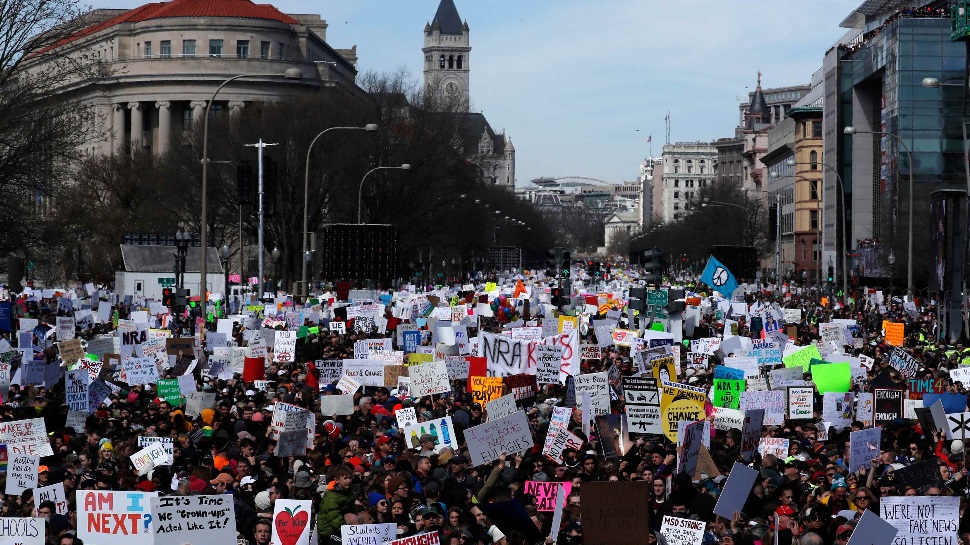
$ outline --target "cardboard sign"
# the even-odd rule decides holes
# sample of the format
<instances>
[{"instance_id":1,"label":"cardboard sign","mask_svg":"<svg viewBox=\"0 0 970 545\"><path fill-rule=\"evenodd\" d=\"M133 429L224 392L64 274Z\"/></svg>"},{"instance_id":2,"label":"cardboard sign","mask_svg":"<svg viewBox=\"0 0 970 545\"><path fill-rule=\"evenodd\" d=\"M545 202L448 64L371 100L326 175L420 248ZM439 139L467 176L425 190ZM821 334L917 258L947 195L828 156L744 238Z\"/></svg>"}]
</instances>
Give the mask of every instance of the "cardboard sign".
<instances>
[{"instance_id":1,"label":"cardboard sign","mask_svg":"<svg viewBox=\"0 0 970 545\"><path fill-rule=\"evenodd\" d=\"M650 493L651 483L643 481L631 482L597 482L584 483L580 490L581 496L581 514L583 526L583 545L647 545L650 531Z\"/></svg>"},{"instance_id":2,"label":"cardboard sign","mask_svg":"<svg viewBox=\"0 0 970 545\"><path fill-rule=\"evenodd\" d=\"M38 478L39 456L34 456L21 454L12 456L9 458L7 470L6 491L6 495L19 495L25 490L37 487Z\"/></svg>"},{"instance_id":3,"label":"cardboard sign","mask_svg":"<svg viewBox=\"0 0 970 545\"><path fill-rule=\"evenodd\" d=\"M68 514L68 505L63 482L43 487L35 488L33 493L35 506L39 506L42 502L49 501L55 504L55 513L64 515Z\"/></svg>"},{"instance_id":4,"label":"cardboard sign","mask_svg":"<svg viewBox=\"0 0 970 545\"><path fill-rule=\"evenodd\" d=\"M389 523L387 524L370 524L342 525L341 529L342 545L383 545L390 542L396 538L397 524Z\"/></svg>"},{"instance_id":5,"label":"cardboard sign","mask_svg":"<svg viewBox=\"0 0 970 545\"><path fill-rule=\"evenodd\" d=\"M274 506L274 513L272 521L272 545L309 545L311 532L310 515L313 503L309 500L276 499Z\"/></svg>"},{"instance_id":6,"label":"cardboard sign","mask_svg":"<svg viewBox=\"0 0 970 545\"><path fill-rule=\"evenodd\" d=\"M525 483L524 493L533 495L536 498L537 510L549 512L557 510L556 499L558 491L561 485L565 490L564 498L568 496L572 489L572 482L549 482L527 481Z\"/></svg>"},{"instance_id":7,"label":"cardboard sign","mask_svg":"<svg viewBox=\"0 0 970 545\"><path fill-rule=\"evenodd\" d=\"M46 524L45 518L3 517L0 526L0 543L4 544L31 545L46 545Z\"/></svg>"},{"instance_id":8,"label":"cardboard sign","mask_svg":"<svg viewBox=\"0 0 970 545\"><path fill-rule=\"evenodd\" d=\"M77 490L76 495L78 536L87 543L95 543L101 545L155 545L149 525L149 521L156 521L157 517L153 519L150 500L158 498L157 492L120 491L95 491ZM178 545L193 542L185 540Z\"/></svg>"},{"instance_id":9,"label":"cardboard sign","mask_svg":"<svg viewBox=\"0 0 970 545\"><path fill-rule=\"evenodd\" d=\"M669 516L665 514L661 528L661 535L665 538L667 545L697 545L702 543L706 522L689 519Z\"/></svg>"},{"instance_id":10,"label":"cardboard sign","mask_svg":"<svg viewBox=\"0 0 970 545\"><path fill-rule=\"evenodd\" d=\"M151 513L150 531L156 545L183 545L189 543L233 543L236 538L236 521L232 495L224 495L154 497L150 499Z\"/></svg>"},{"instance_id":11,"label":"cardboard sign","mask_svg":"<svg viewBox=\"0 0 970 545\"><path fill-rule=\"evenodd\" d=\"M0 422L0 443L7 445L8 451L10 456L22 454L44 457L54 455L49 442L44 418L36 418L10 422Z\"/></svg>"},{"instance_id":12,"label":"cardboard sign","mask_svg":"<svg viewBox=\"0 0 970 545\"><path fill-rule=\"evenodd\" d=\"M528 420L524 411L518 411L511 415L487 422L465 430L465 436L472 465L477 466L488 463L498 458L502 454L509 454L521 452L534 446L534 442Z\"/></svg>"}]
</instances>

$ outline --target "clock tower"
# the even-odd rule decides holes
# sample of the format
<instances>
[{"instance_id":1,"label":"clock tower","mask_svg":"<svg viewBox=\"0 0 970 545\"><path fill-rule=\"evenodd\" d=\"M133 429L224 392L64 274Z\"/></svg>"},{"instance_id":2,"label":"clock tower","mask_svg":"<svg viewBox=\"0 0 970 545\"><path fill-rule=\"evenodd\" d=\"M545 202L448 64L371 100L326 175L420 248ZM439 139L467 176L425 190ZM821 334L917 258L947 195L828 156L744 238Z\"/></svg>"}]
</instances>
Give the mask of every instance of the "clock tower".
<instances>
[{"instance_id":1,"label":"clock tower","mask_svg":"<svg viewBox=\"0 0 970 545\"><path fill-rule=\"evenodd\" d=\"M455 105L450 107L464 111L468 110L470 102L469 95L469 69L470 55L469 28L467 22L462 21L453 0L441 0L433 20L424 28L424 80L426 92L437 96L445 101L455 101Z\"/></svg>"}]
</instances>

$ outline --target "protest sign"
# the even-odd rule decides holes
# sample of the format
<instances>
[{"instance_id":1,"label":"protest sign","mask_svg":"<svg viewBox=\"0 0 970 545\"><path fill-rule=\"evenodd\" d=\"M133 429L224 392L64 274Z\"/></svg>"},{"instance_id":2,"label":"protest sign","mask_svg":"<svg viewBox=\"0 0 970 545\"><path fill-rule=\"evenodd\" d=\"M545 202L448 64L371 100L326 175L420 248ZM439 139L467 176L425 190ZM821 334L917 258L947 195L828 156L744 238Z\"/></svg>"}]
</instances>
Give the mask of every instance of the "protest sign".
<instances>
[{"instance_id":1,"label":"protest sign","mask_svg":"<svg viewBox=\"0 0 970 545\"><path fill-rule=\"evenodd\" d=\"M342 539L342 545L383 545L388 543L396 538L397 532L397 528L396 524L390 523L385 524L368 524L342 525L340 531Z\"/></svg>"},{"instance_id":2,"label":"protest sign","mask_svg":"<svg viewBox=\"0 0 970 545\"><path fill-rule=\"evenodd\" d=\"M487 416L486 421L492 421L515 413L517 409L514 397L512 394L507 394L486 404L485 409Z\"/></svg>"},{"instance_id":3,"label":"protest sign","mask_svg":"<svg viewBox=\"0 0 970 545\"><path fill-rule=\"evenodd\" d=\"M37 506L46 501L50 501L55 504L55 513L64 515L68 515L68 504L64 488L64 483L60 482L52 485L36 488L33 493L34 497L34 505Z\"/></svg>"},{"instance_id":4,"label":"protest sign","mask_svg":"<svg viewBox=\"0 0 970 545\"><path fill-rule=\"evenodd\" d=\"M704 425L703 421L697 421L684 424L683 440L680 444L681 448L678 460L677 473L686 473L693 478L696 468L704 429Z\"/></svg>"},{"instance_id":5,"label":"protest sign","mask_svg":"<svg viewBox=\"0 0 970 545\"><path fill-rule=\"evenodd\" d=\"M340 378L340 379L335 387L344 394L355 394L362 386L360 382L352 377L345 375Z\"/></svg>"},{"instance_id":6,"label":"protest sign","mask_svg":"<svg viewBox=\"0 0 970 545\"><path fill-rule=\"evenodd\" d=\"M706 417L705 404L707 400L706 392L702 390L698 391L687 385L666 383L662 385L661 407L662 427L664 433L672 442L676 442L678 438L678 422L683 421L693 422Z\"/></svg>"},{"instance_id":7,"label":"protest sign","mask_svg":"<svg viewBox=\"0 0 970 545\"><path fill-rule=\"evenodd\" d=\"M866 509L851 535L847 545L884 545L894 543L895 538L899 530L889 522L884 520L876 513Z\"/></svg>"},{"instance_id":8,"label":"protest sign","mask_svg":"<svg viewBox=\"0 0 970 545\"><path fill-rule=\"evenodd\" d=\"M580 490L581 498L581 514L583 525L583 545L647 545L650 531L650 490L651 484L644 481L636 482L618 482L585 482Z\"/></svg>"},{"instance_id":9,"label":"protest sign","mask_svg":"<svg viewBox=\"0 0 970 545\"><path fill-rule=\"evenodd\" d=\"M873 420L876 425L883 425L903 416L903 390L895 389L874 389L873 392L874 399L873 404L873 410L874 416Z\"/></svg>"},{"instance_id":10,"label":"protest sign","mask_svg":"<svg viewBox=\"0 0 970 545\"><path fill-rule=\"evenodd\" d=\"M434 361L409 366L409 375L411 379L411 395L418 398L447 392L451 389L448 377L447 368L444 361Z\"/></svg>"},{"instance_id":11,"label":"protest sign","mask_svg":"<svg viewBox=\"0 0 970 545\"><path fill-rule=\"evenodd\" d=\"M740 395L746 388L746 380L714 379L711 399L714 406L738 409L740 405Z\"/></svg>"},{"instance_id":12,"label":"protest sign","mask_svg":"<svg viewBox=\"0 0 970 545\"><path fill-rule=\"evenodd\" d=\"M878 458L881 453L880 448L881 432L881 428L877 427L850 432L850 448L849 471L854 472L860 469L867 468L872 460Z\"/></svg>"},{"instance_id":13,"label":"protest sign","mask_svg":"<svg viewBox=\"0 0 970 545\"><path fill-rule=\"evenodd\" d=\"M562 355L564 347L555 345L539 345L535 347L536 369L536 377L537 383L541 385L548 384L560 384L560 370Z\"/></svg>"},{"instance_id":14,"label":"protest sign","mask_svg":"<svg viewBox=\"0 0 970 545\"><path fill-rule=\"evenodd\" d=\"M157 385L158 397L167 402L174 407L181 407L183 397L180 386L180 379L159 379Z\"/></svg>"},{"instance_id":15,"label":"protest sign","mask_svg":"<svg viewBox=\"0 0 970 545\"><path fill-rule=\"evenodd\" d=\"M374 386L379 387L384 386L385 382L384 378L385 362L381 360L348 359L343 361L343 367L344 375L354 379L364 386Z\"/></svg>"},{"instance_id":16,"label":"protest sign","mask_svg":"<svg viewBox=\"0 0 970 545\"><path fill-rule=\"evenodd\" d=\"M391 541L388 545L440 545L439 533L437 531L433 531L414 535L407 537Z\"/></svg>"},{"instance_id":17,"label":"protest sign","mask_svg":"<svg viewBox=\"0 0 970 545\"><path fill-rule=\"evenodd\" d=\"M728 478L714 508L714 514L727 518L732 518L735 512L741 511L753 487L754 482L758 475L758 470L749 467L739 462L735 462Z\"/></svg>"},{"instance_id":18,"label":"protest sign","mask_svg":"<svg viewBox=\"0 0 970 545\"><path fill-rule=\"evenodd\" d=\"M543 454L559 464L563 463L562 453L565 449L570 448L578 450L583 445L583 440L573 433L567 430L566 422L559 424L550 421L550 426L546 436L542 452ZM568 420L571 409L567 408L556 407L556 409L566 409L565 419Z\"/></svg>"},{"instance_id":19,"label":"protest sign","mask_svg":"<svg viewBox=\"0 0 970 545\"><path fill-rule=\"evenodd\" d=\"M298 410L284 413L283 424L279 432L278 444L276 448L276 454L281 457L294 455L299 456L305 453L307 438L307 422L309 415L308 411Z\"/></svg>"},{"instance_id":20,"label":"protest sign","mask_svg":"<svg viewBox=\"0 0 970 545\"><path fill-rule=\"evenodd\" d=\"M786 398L787 390L769 390L765 391L749 391L742 393L740 409L745 411L753 409L764 409L764 418L763 425L767 426L772 425L783 425L787 410L786 405Z\"/></svg>"},{"instance_id":21,"label":"protest sign","mask_svg":"<svg viewBox=\"0 0 970 545\"><path fill-rule=\"evenodd\" d=\"M511 454L521 452L534 446L534 442L529 425L528 419L524 411L518 411L514 414L484 423L465 430L465 437L469 451L472 466L479 466L495 460L502 454Z\"/></svg>"},{"instance_id":22,"label":"protest sign","mask_svg":"<svg viewBox=\"0 0 970 545\"><path fill-rule=\"evenodd\" d=\"M745 411L727 408L715 408L713 418L713 429L725 431L732 429L743 430L745 415Z\"/></svg>"},{"instance_id":23,"label":"protest sign","mask_svg":"<svg viewBox=\"0 0 970 545\"><path fill-rule=\"evenodd\" d=\"M914 486L920 493L925 487L932 486L940 486L944 485L936 458L909 464L898 470L893 471L896 485L900 490L908 486Z\"/></svg>"},{"instance_id":24,"label":"protest sign","mask_svg":"<svg viewBox=\"0 0 970 545\"><path fill-rule=\"evenodd\" d=\"M912 496L906 497L888 496L880 499L880 517L894 526L898 531L893 543L919 544L924 543L945 543L956 544L960 515L959 510L960 496Z\"/></svg>"},{"instance_id":25,"label":"protest sign","mask_svg":"<svg viewBox=\"0 0 970 545\"><path fill-rule=\"evenodd\" d=\"M782 460L787 459L790 444L790 440L785 438L761 437L758 447L758 450L762 457L770 454Z\"/></svg>"},{"instance_id":26,"label":"protest sign","mask_svg":"<svg viewBox=\"0 0 970 545\"><path fill-rule=\"evenodd\" d=\"M854 409L855 405L852 393L826 392L823 397L823 401L822 420L839 429L843 429L849 427L854 419L855 413Z\"/></svg>"},{"instance_id":27,"label":"protest sign","mask_svg":"<svg viewBox=\"0 0 970 545\"><path fill-rule=\"evenodd\" d=\"M789 355L783 358L784 365L789 368L799 366L808 371L812 359L822 359L817 347L811 344L810 346L804 347Z\"/></svg>"},{"instance_id":28,"label":"protest sign","mask_svg":"<svg viewBox=\"0 0 970 545\"><path fill-rule=\"evenodd\" d=\"M77 490L76 495L78 536L87 543L102 545L156 545L148 521L156 521L158 517L153 517L151 509L151 500L158 497L157 492L119 491L99 491ZM178 544L194 543L194 541L184 541Z\"/></svg>"},{"instance_id":29,"label":"protest sign","mask_svg":"<svg viewBox=\"0 0 970 545\"><path fill-rule=\"evenodd\" d=\"M295 355L297 336L297 331L275 331L274 340L274 346L273 361L276 363L287 363L292 361Z\"/></svg>"},{"instance_id":30,"label":"protest sign","mask_svg":"<svg viewBox=\"0 0 970 545\"><path fill-rule=\"evenodd\" d=\"M43 418L35 418L8 422L0 422L0 444L6 444L10 455L26 454L43 457L54 455L47 434L46 424Z\"/></svg>"},{"instance_id":31,"label":"protest sign","mask_svg":"<svg viewBox=\"0 0 970 545\"><path fill-rule=\"evenodd\" d=\"M470 365L467 359L461 356L450 356L445 360L449 381L456 380L466 380L469 375ZM387 376L387 372L385 370L385 377ZM388 383L385 380L385 385Z\"/></svg>"},{"instance_id":32,"label":"protest sign","mask_svg":"<svg viewBox=\"0 0 970 545\"><path fill-rule=\"evenodd\" d=\"M964 440L970 435L970 412L962 412L964 413L948 414L944 417L947 425L945 429L946 433L946 438L949 440L959 439Z\"/></svg>"},{"instance_id":33,"label":"protest sign","mask_svg":"<svg viewBox=\"0 0 970 545\"><path fill-rule=\"evenodd\" d=\"M469 379L474 402L483 405L483 406L489 402L502 396L503 390L503 382L502 377L492 377L470 376Z\"/></svg>"},{"instance_id":34,"label":"protest sign","mask_svg":"<svg viewBox=\"0 0 970 545\"><path fill-rule=\"evenodd\" d=\"M183 545L189 543L234 543L236 539L236 521L232 495L219 495L154 497L150 499L151 512L150 531L156 545ZM92 543L102 543L97 540Z\"/></svg>"},{"instance_id":35,"label":"protest sign","mask_svg":"<svg viewBox=\"0 0 970 545\"><path fill-rule=\"evenodd\" d=\"M895 347L902 347L905 343L905 323L884 322L883 324L885 329L885 339L886 343Z\"/></svg>"},{"instance_id":36,"label":"protest sign","mask_svg":"<svg viewBox=\"0 0 970 545\"><path fill-rule=\"evenodd\" d=\"M214 407L216 395L215 393L199 392L192 392L187 395L186 404L186 415L194 418L200 415L202 409Z\"/></svg>"},{"instance_id":37,"label":"protest sign","mask_svg":"<svg viewBox=\"0 0 970 545\"><path fill-rule=\"evenodd\" d=\"M743 357L728 357L724 358L724 365L726 367L743 371L743 376L739 377L724 377L727 378L735 378L739 379L744 378L755 378L761 375L760 363L756 357L745 356Z\"/></svg>"},{"instance_id":38,"label":"protest sign","mask_svg":"<svg viewBox=\"0 0 970 545\"><path fill-rule=\"evenodd\" d=\"M815 365L811 366L812 379L819 393L836 392L844 393L849 391L851 387L851 372L849 363L827 363L829 364Z\"/></svg>"},{"instance_id":39,"label":"protest sign","mask_svg":"<svg viewBox=\"0 0 970 545\"><path fill-rule=\"evenodd\" d=\"M404 428L405 426L417 424L418 422L414 406L395 410L395 415L397 422L399 428Z\"/></svg>"},{"instance_id":40,"label":"protest sign","mask_svg":"<svg viewBox=\"0 0 970 545\"><path fill-rule=\"evenodd\" d=\"M480 333L477 356L486 358L488 369L497 377L508 376L526 372L529 366L528 357L529 341L514 340L509 337L487 333Z\"/></svg>"},{"instance_id":41,"label":"protest sign","mask_svg":"<svg viewBox=\"0 0 970 545\"><path fill-rule=\"evenodd\" d=\"M90 378L86 370L80 369L79 370L67 371L65 378L65 388L66 402L70 411L88 412L88 391Z\"/></svg>"},{"instance_id":42,"label":"protest sign","mask_svg":"<svg viewBox=\"0 0 970 545\"><path fill-rule=\"evenodd\" d=\"M782 348L776 343L766 340L754 340L752 348L747 351L746 357L752 357L756 358L760 367L769 369L783 364L782 353Z\"/></svg>"},{"instance_id":43,"label":"protest sign","mask_svg":"<svg viewBox=\"0 0 970 545\"><path fill-rule=\"evenodd\" d=\"M128 357L123 362L123 381L131 386L144 385L155 385L158 380L158 369L155 363L151 358L139 357Z\"/></svg>"},{"instance_id":44,"label":"protest sign","mask_svg":"<svg viewBox=\"0 0 970 545\"><path fill-rule=\"evenodd\" d=\"M606 372L600 372L598 373L588 373L574 376L577 395L581 392L588 392L591 400L591 407L583 407L584 413L584 417L588 416L591 417L610 413L610 395L608 378Z\"/></svg>"},{"instance_id":45,"label":"protest sign","mask_svg":"<svg viewBox=\"0 0 970 545\"><path fill-rule=\"evenodd\" d=\"M58 343L57 346L61 358L64 363L68 365L72 364L83 358L85 353L80 339L74 339L72 340Z\"/></svg>"},{"instance_id":46,"label":"protest sign","mask_svg":"<svg viewBox=\"0 0 970 545\"><path fill-rule=\"evenodd\" d=\"M420 449L420 438L424 435L431 435L435 442L434 447L435 453L440 453L443 448L448 447L453 449L457 449L457 441L455 436L454 427L451 416L447 416L429 421L408 425L403 428L403 434L406 442L409 448Z\"/></svg>"},{"instance_id":47,"label":"protest sign","mask_svg":"<svg viewBox=\"0 0 970 545\"><path fill-rule=\"evenodd\" d=\"M814 415L814 388L808 387L788 387L788 418L793 420L798 419L811 419Z\"/></svg>"},{"instance_id":48,"label":"protest sign","mask_svg":"<svg viewBox=\"0 0 970 545\"><path fill-rule=\"evenodd\" d=\"M354 411L354 394L346 394L344 395L323 395L320 397L321 407L320 413L327 417L352 415Z\"/></svg>"},{"instance_id":49,"label":"protest sign","mask_svg":"<svg viewBox=\"0 0 970 545\"><path fill-rule=\"evenodd\" d=\"M572 489L572 482L553 482L525 481L524 493L533 495L536 499L537 510L549 512L557 510L556 499L560 484L565 490L565 495L567 498Z\"/></svg>"},{"instance_id":50,"label":"protest sign","mask_svg":"<svg viewBox=\"0 0 970 545\"><path fill-rule=\"evenodd\" d=\"M68 411L65 426L67 428L72 428L76 434L82 434L86 427L87 407L85 407L85 412L75 411Z\"/></svg>"},{"instance_id":51,"label":"protest sign","mask_svg":"<svg viewBox=\"0 0 970 545\"><path fill-rule=\"evenodd\" d=\"M310 513L312 509L312 502L307 500L276 499L274 506L274 512L272 522L272 545L310 545L311 534Z\"/></svg>"},{"instance_id":52,"label":"protest sign","mask_svg":"<svg viewBox=\"0 0 970 545\"><path fill-rule=\"evenodd\" d=\"M156 466L164 465L163 462L169 461L164 447L160 442L146 447L131 455L130 459L136 471L137 475L150 475Z\"/></svg>"},{"instance_id":53,"label":"protest sign","mask_svg":"<svg viewBox=\"0 0 970 545\"><path fill-rule=\"evenodd\" d=\"M706 527L706 522L664 515L661 527L661 534L666 541L666 545L698 545L703 542L704 531Z\"/></svg>"},{"instance_id":54,"label":"protest sign","mask_svg":"<svg viewBox=\"0 0 970 545\"><path fill-rule=\"evenodd\" d=\"M19 495L25 490L37 487L38 477L39 457L29 455L22 454L11 456L8 461L6 487L6 495Z\"/></svg>"},{"instance_id":55,"label":"protest sign","mask_svg":"<svg viewBox=\"0 0 970 545\"><path fill-rule=\"evenodd\" d=\"M651 377L622 377L625 407L629 427L632 434L661 434L663 430L662 426L660 394L655 380Z\"/></svg>"},{"instance_id":56,"label":"protest sign","mask_svg":"<svg viewBox=\"0 0 970 545\"><path fill-rule=\"evenodd\" d=\"M157 444L162 446L165 456L162 458L156 458L155 466L166 465L171 465L174 461L174 439L170 437L140 436L138 438L138 447L141 448L152 446Z\"/></svg>"},{"instance_id":57,"label":"protest sign","mask_svg":"<svg viewBox=\"0 0 970 545\"><path fill-rule=\"evenodd\" d=\"M46 545L46 520L42 518L10 517L3 517L0 521L0 544L7 545Z\"/></svg>"},{"instance_id":58,"label":"protest sign","mask_svg":"<svg viewBox=\"0 0 970 545\"><path fill-rule=\"evenodd\" d=\"M963 384L965 388L970 387L970 366L960 366L960 367L953 369L949 371L951 378L953 382L959 382Z\"/></svg>"},{"instance_id":59,"label":"protest sign","mask_svg":"<svg viewBox=\"0 0 970 545\"><path fill-rule=\"evenodd\" d=\"M900 374L907 378L915 377L920 367L919 362L898 345L892 349L889 355L889 362L891 366L900 372Z\"/></svg>"}]
</instances>

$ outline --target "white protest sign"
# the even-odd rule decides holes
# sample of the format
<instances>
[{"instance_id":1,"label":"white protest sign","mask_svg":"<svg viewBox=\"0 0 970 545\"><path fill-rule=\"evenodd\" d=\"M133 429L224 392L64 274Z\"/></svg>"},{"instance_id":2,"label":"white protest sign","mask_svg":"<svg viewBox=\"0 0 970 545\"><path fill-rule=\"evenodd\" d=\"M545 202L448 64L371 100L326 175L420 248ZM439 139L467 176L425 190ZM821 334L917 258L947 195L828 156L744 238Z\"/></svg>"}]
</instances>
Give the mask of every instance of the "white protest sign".
<instances>
[{"instance_id":1,"label":"white protest sign","mask_svg":"<svg viewBox=\"0 0 970 545\"><path fill-rule=\"evenodd\" d=\"M7 471L6 489L5 493L8 495L19 495L25 490L37 487L38 478L39 456L22 455L10 456Z\"/></svg>"},{"instance_id":2,"label":"white protest sign","mask_svg":"<svg viewBox=\"0 0 970 545\"><path fill-rule=\"evenodd\" d=\"M758 451L763 457L769 454L773 455L777 458L783 460L787 459L789 450L790 440L787 438L762 437L759 442Z\"/></svg>"},{"instance_id":3,"label":"white protest sign","mask_svg":"<svg viewBox=\"0 0 970 545\"><path fill-rule=\"evenodd\" d=\"M867 468L872 460L878 458L880 455L881 428L877 427L850 432L850 450L849 471L854 472L860 469Z\"/></svg>"},{"instance_id":4,"label":"white protest sign","mask_svg":"<svg viewBox=\"0 0 970 545\"><path fill-rule=\"evenodd\" d=\"M124 360L122 367L125 377L124 381L131 386L144 385L155 385L158 381L158 369L153 359L144 357L131 357Z\"/></svg>"},{"instance_id":5,"label":"white protest sign","mask_svg":"<svg viewBox=\"0 0 970 545\"><path fill-rule=\"evenodd\" d=\"M321 414L328 418L332 416L345 416L354 414L354 394L347 394L343 395L323 395L320 397L321 403Z\"/></svg>"},{"instance_id":6,"label":"white protest sign","mask_svg":"<svg viewBox=\"0 0 970 545\"><path fill-rule=\"evenodd\" d=\"M56 317L56 332L58 341L62 342L72 340L75 336L75 320L71 317Z\"/></svg>"},{"instance_id":7,"label":"white protest sign","mask_svg":"<svg viewBox=\"0 0 970 545\"><path fill-rule=\"evenodd\" d=\"M697 521L690 519L675 517L664 515L661 527L661 534L666 541L667 545L700 545L703 541L703 537L706 524L702 521Z\"/></svg>"},{"instance_id":8,"label":"white protest sign","mask_svg":"<svg viewBox=\"0 0 970 545\"><path fill-rule=\"evenodd\" d=\"M749 467L739 462L735 462L729 476L719 497L713 512L718 515L731 518L735 512L741 511L748 498L758 474L758 470Z\"/></svg>"},{"instance_id":9,"label":"white protest sign","mask_svg":"<svg viewBox=\"0 0 970 545\"><path fill-rule=\"evenodd\" d=\"M130 458L135 468L138 475L142 475L151 474L155 467L164 464L168 459L164 446L160 443L156 443L145 448L131 455Z\"/></svg>"},{"instance_id":10,"label":"white protest sign","mask_svg":"<svg viewBox=\"0 0 970 545\"><path fill-rule=\"evenodd\" d=\"M485 409L487 413L487 421L492 421L513 414L517 410L513 394L507 394L487 403L486 404Z\"/></svg>"},{"instance_id":11,"label":"white protest sign","mask_svg":"<svg viewBox=\"0 0 970 545\"><path fill-rule=\"evenodd\" d=\"M46 522L44 518L4 517L0 519L0 544L5 545L45 545L46 541Z\"/></svg>"},{"instance_id":12,"label":"white protest sign","mask_svg":"<svg viewBox=\"0 0 970 545\"><path fill-rule=\"evenodd\" d=\"M390 523L385 524L368 524L342 525L340 530L342 541L342 545L383 545L393 540L397 537L397 528L396 524Z\"/></svg>"},{"instance_id":13,"label":"white protest sign","mask_svg":"<svg viewBox=\"0 0 970 545\"><path fill-rule=\"evenodd\" d=\"M151 508L151 499L158 497L157 492L118 491L95 491L77 490L76 495L78 536L87 543L94 543L100 545L155 545L148 522L153 520ZM180 545L191 542L181 542Z\"/></svg>"},{"instance_id":14,"label":"white protest sign","mask_svg":"<svg viewBox=\"0 0 970 545\"><path fill-rule=\"evenodd\" d=\"M609 414L610 410L610 400L609 385L607 372L582 374L574 377L577 397L583 392L588 392L591 402L591 407L583 407L584 417L588 415L588 420L595 416Z\"/></svg>"},{"instance_id":15,"label":"white protest sign","mask_svg":"<svg viewBox=\"0 0 970 545\"><path fill-rule=\"evenodd\" d=\"M310 514L312 509L312 500L301 500L277 499L274 504L274 509L272 529L272 545L309 545L311 536Z\"/></svg>"},{"instance_id":16,"label":"white protest sign","mask_svg":"<svg viewBox=\"0 0 970 545\"><path fill-rule=\"evenodd\" d=\"M26 454L43 457L54 455L47 434L46 425L43 418L36 418L9 422L0 422L0 444L6 444L8 449L8 455Z\"/></svg>"},{"instance_id":17,"label":"white protest sign","mask_svg":"<svg viewBox=\"0 0 970 545\"><path fill-rule=\"evenodd\" d=\"M888 496L880 499L880 518L893 525L898 531L892 543L909 544L957 544L960 514L960 496Z\"/></svg>"},{"instance_id":18,"label":"white protest sign","mask_svg":"<svg viewBox=\"0 0 970 545\"><path fill-rule=\"evenodd\" d=\"M418 423L415 407L407 407L395 411L395 415L397 422L399 428L403 428L408 425L413 425Z\"/></svg>"},{"instance_id":19,"label":"white protest sign","mask_svg":"<svg viewBox=\"0 0 970 545\"><path fill-rule=\"evenodd\" d=\"M66 401L69 411L87 412L89 408L88 391L90 380L88 372L82 368L77 370L67 371L65 378L66 396Z\"/></svg>"},{"instance_id":20,"label":"white protest sign","mask_svg":"<svg viewBox=\"0 0 970 545\"><path fill-rule=\"evenodd\" d=\"M297 331L276 331L274 339L274 348L273 361L277 363L287 363L292 361L295 356Z\"/></svg>"},{"instance_id":21,"label":"white protest sign","mask_svg":"<svg viewBox=\"0 0 970 545\"><path fill-rule=\"evenodd\" d=\"M361 388L362 384L354 378L347 375L343 375L335 387L344 394L354 394Z\"/></svg>"},{"instance_id":22,"label":"white protest sign","mask_svg":"<svg viewBox=\"0 0 970 545\"><path fill-rule=\"evenodd\" d=\"M151 535L154 539L154 545L178 545L204 543L236 543L236 521L232 495L221 495L187 496L172 496L151 498L150 502L152 515L150 527Z\"/></svg>"},{"instance_id":23,"label":"white protest sign","mask_svg":"<svg viewBox=\"0 0 970 545\"><path fill-rule=\"evenodd\" d=\"M451 390L448 376L447 367L444 361L432 361L409 366L408 370L411 381L411 395L418 398L437 394L442 394Z\"/></svg>"},{"instance_id":24,"label":"white protest sign","mask_svg":"<svg viewBox=\"0 0 970 545\"><path fill-rule=\"evenodd\" d=\"M55 505L55 512L58 514L68 514L68 504L64 488L64 483L60 482L55 484L34 489L34 505L37 506L46 501L52 501Z\"/></svg>"},{"instance_id":25,"label":"white protest sign","mask_svg":"<svg viewBox=\"0 0 970 545\"><path fill-rule=\"evenodd\" d=\"M788 387L788 418L792 420L801 419L809 419L813 418L814 408L814 387Z\"/></svg>"},{"instance_id":26,"label":"white protest sign","mask_svg":"<svg viewBox=\"0 0 970 545\"><path fill-rule=\"evenodd\" d=\"M511 415L484 423L466 430L465 435L473 467L483 465L496 459L502 454L508 454L521 452L532 447L534 443L527 416L524 411L518 411Z\"/></svg>"},{"instance_id":27,"label":"white protest sign","mask_svg":"<svg viewBox=\"0 0 970 545\"><path fill-rule=\"evenodd\" d=\"M557 345L537 345L535 348L536 370L536 379L538 385L553 384L560 384L560 370L563 351L564 347Z\"/></svg>"}]
</instances>

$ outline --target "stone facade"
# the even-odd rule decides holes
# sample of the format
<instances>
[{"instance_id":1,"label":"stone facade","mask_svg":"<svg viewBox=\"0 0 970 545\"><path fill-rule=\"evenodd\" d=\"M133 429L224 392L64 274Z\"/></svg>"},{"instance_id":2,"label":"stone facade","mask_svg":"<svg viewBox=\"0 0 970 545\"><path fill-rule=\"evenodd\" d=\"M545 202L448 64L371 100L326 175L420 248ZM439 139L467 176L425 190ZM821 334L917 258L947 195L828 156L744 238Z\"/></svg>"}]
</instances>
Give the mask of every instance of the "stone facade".
<instances>
[{"instance_id":1,"label":"stone facade","mask_svg":"<svg viewBox=\"0 0 970 545\"><path fill-rule=\"evenodd\" d=\"M663 163L661 209L660 221L664 222L677 221L692 205L693 199L698 196L699 190L713 183L716 177L718 152L715 146L708 142L684 142L664 145L662 155Z\"/></svg>"}]
</instances>

